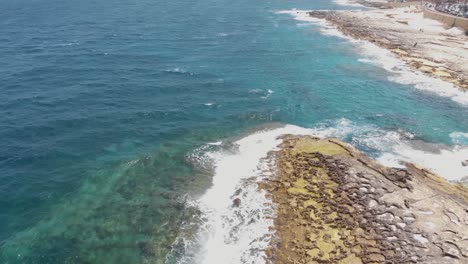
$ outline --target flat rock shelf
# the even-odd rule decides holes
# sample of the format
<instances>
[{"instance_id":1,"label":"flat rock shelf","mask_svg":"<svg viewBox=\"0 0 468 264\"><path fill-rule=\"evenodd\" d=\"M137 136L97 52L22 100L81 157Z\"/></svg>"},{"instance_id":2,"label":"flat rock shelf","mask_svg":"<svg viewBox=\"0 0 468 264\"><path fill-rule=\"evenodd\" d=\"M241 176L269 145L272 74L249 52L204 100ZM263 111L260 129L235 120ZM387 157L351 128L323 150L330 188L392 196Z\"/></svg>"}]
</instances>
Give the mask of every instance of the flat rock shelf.
<instances>
[{"instance_id":1,"label":"flat rock shelf","mask_svg":"<svg viewBox=\"0 0 468 264\"><path fill-rule=\"evenodd\" d=\"M268 263L468 263L468 192L466 187L460 184L453 184L425 169L409 163L405 169L384 167L351 146L336 139L320 139L308 136L284 136L280 150L269 155L276 160L277 176L260 184L260 188L268 190L276 210L275 226L276 236L266 254Z\"/></svg>"},{"instance_id":2,"label":"flat rock shelf","mask_svg":"<svg viewBox=\"0 0 468 264\"><path fill-rule=\"evenodd\" d=\"M451 83L465 91L468 89L468 66L467 47L468 36L459 29L454 28L450 30L444 29L440 23L434 20L424 19L422 10L419 6L410 8L374 9L363 11L312 11L307 13L312 17L324 19L334 25L346 35L356 39L366 40L390 51L405 62L412 68L427 75L444 80Z\"/></svg>"}]
</instances>

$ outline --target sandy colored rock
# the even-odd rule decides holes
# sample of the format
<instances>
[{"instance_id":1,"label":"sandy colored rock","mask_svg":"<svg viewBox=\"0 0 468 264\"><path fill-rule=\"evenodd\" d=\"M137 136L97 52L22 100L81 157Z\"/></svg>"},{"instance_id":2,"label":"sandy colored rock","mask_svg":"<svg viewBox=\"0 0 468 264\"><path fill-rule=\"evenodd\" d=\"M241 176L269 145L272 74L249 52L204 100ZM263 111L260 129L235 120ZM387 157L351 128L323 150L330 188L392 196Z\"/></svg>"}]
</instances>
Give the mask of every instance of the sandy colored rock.
<instances>
[{"instance_id":1,"label":"sandy colored rock","mask_svg":"<svg viewBox=\"0 0 468 264\"><path fill-rule=\"evenodd\" d=\"M438 76L445 77L449 77L447 78L451 77L451 74L445 71L441 70L437 70L432 73Z\"/></svg>"},{"instance_id":2,"label":"sandy colored rock","mask_svg":"<svg viewBox=\"0 0 468 264\"><path fill-rule=\"evenodd\" d=\"M418 70L419 70L426 73L430 73L434 71L432 67L424 65L424 66L419 67Z\"/></svg>"},{"instance_id":3,"label":"sandy colored rock","mask_svg":"<svg viewBox=\"0 0 468 264\"><path fill-rule=\"evenodd\" d=\"M468 190L461 185L452 184L422 168L409 164L406 169L389 168L382 166L347 144L335 139L321 139L309 137L285 136L280 151L271 154L276 160L278 172L277 178L262 184L262 189L273 186L272 199L277 206L277 216L275 222L276 237L267 253L269 263L451 263L468 263Z\"/></svg>"}]
</instances>

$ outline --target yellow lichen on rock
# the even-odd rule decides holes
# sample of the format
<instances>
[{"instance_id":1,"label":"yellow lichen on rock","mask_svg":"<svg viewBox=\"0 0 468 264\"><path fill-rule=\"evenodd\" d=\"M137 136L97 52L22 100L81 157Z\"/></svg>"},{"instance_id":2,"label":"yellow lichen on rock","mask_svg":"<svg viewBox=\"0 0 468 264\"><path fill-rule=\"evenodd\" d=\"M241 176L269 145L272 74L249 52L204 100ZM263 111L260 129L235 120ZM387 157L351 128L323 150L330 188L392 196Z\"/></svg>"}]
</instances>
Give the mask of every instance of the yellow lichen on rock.
<instances>
[{"instance_id":1,"label":"yellow lichen on rock","mask_svg":"<svg viewBox=\"0 0 468 264\"><path fill-rule=\"evenodd\" d=\"M451 74L445 71L441 70L437 70L432 73L434 74L441 77L452 77Z\"/></svg>"},{"instance_id":2,"label":"yellow lichen on rock","mask_svg":"<svg viewBox=\"0 0 468 264\"><path fill-rule=\"evenodd\" d=\"M315 140L317 139L307 137L300 140L296 142L294 149L292 151L300 153L312 153L317 152L323 155L333 155L348 154L347 150L340 146L329 141Z\"/></svg>"},{"instance_id":3,"label":"yellow lichen on rock","mask_svg":"<svg viewBox=\"0 0 468 264\"><path fill-rule=\"evenodd\" d=\"M434 69L432 67L425 65L421 66L417 69L419 70L426 73L432 73Z\"/></svg>"},{"instance_id":4,"label":"yellow lichen on rock","mask_svg":"<svg viewBox=\"0 0 468 264\"><path fill-rule=\"evenodd\" d=\"M288 151L283 153L282 163L279 164L282 174L287 181L286 186L290 186L281 196L285 195L287 199L279 198L283 201L290 201L287 205L289 210L283 210L285 221L281 223L285 228L280 230L287 239L283 241L285 245L284 249L288 254L277 252L286 264L286 255L289 260L293 255L299 258L300 252L308 256L308 263L319 263L323 262L336 263L340 261L344 263L360 263L360 258L353 253L354 248L347 246L355 242L353 231L345 226L338 226L335 222L339 219L350 220L352 216L347 216L336 207L341 206L347 212L353 212L352 206L345 203L339 204L343 199L347 199L346 195L337 196L339 184L329 175L328 169L323 162L324 156L349 156L348 150L336 142L308 137L289 140ZM297 209L298 204L301 209Z\"/></svg>"},{"instance_id":5,"label":"yellow lichen on rock","mask_svg":"<svg viewBox=\"0 0 468 264\"><path fill-rule=\"evenodd\" d=\"M467 208L468 192L464 186L452 184L428 171L410 164L406 169L387 168L374 161L350 146L335 139L321 139L310 137L284 136L280 151L275 154L278 173L278 179L265 182L265 188L271 192L273 202L277 205L274 229L278 240L273 241L267 255L267 263L340 263L344 264L365 263L406 263L410 260L415 263L444 263L447 252L456 263L468 263L468 259L454 245L463 250L466 243L462 234L468 234L468 228L460 225L462 221L468 222ZM433 230L451 230L437 233L450 243L431 241ZM436 201L431 201L430 197L438 197ZM430 225L430 230L423 230ZM437 252L430 255L426 252Z\"/></svg>"}]
</instances>

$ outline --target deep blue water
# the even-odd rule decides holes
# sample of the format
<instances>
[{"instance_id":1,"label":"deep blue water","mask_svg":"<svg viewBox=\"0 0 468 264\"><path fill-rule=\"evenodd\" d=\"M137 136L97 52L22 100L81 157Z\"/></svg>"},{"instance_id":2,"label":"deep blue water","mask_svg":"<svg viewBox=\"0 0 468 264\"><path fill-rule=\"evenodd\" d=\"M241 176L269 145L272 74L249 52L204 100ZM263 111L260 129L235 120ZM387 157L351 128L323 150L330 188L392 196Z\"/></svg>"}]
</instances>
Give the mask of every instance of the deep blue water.
<instances>
[{"instance_id":1,"label":"deep blue water","mask_svg":"<svg viewBox=\"0 0 468 264\"><path fill-rule=\"evenodd\" d=\"M328 0L256 1L201 0L197 1L137 1L1 0L0 8L0 263L141 263L147 260L163 263L181 223L187 216L181 197L192 189L202 190L208 183L186 158L187 153L204 144L240 134L259 125L277 122L313 127L345 118L358 126L370 126L387 131L402 131L414 134L417 139L433 143L453 144L450 133L468 131L468 108L443 97L389 81L386 70L358 61L362 56L345 40L320 34L316 26L305 26L286 15L278 15L275 11L289 9L343 9ZM374 149L362 147L372 155Z\"/></svg>"}]
</instances>

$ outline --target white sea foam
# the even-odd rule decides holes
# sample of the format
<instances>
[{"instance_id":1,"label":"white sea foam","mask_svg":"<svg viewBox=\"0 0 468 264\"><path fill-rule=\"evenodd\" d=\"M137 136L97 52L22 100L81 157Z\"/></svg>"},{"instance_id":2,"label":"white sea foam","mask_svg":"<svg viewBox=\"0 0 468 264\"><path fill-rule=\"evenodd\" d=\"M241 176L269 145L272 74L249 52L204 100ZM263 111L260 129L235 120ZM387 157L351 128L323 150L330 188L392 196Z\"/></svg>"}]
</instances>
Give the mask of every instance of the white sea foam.
<instances>
[{"instance_id":1,"label":"white sea foam","mask_svg":"<svg viewBox=\"0 0 468 264\"><path fill-rule=\"evenodd\" d=\"M218 146L222 145L222 141L216 141L218 142L214 142L208 143L209 145Z\"/></svg>"},{"instance_id":2,"label":"white sea foam","mask_svg":"<svg viewBox=\"0 0 468 264\"><path fill-rule=\"evenodd\" d=\"M356 125L346 119L342 119L331 128L320 129L326 133L321 133L321 136L344 138L346 137L351 138L350 143L358 148L376 153L376 159L384 165L392 167L404 167L405 162L414 163L429 169L447 179L456 181L468 175L468 167L463 167L462 162L468 158L468 144L465 145L459 144L452 146L416 141L411 133L403 131L387 131L371 125L361 126ZM454 134L452 133L452 140Z\"/></svg>"},{"instance_id":3,"label":"white sea foam","mask_svg":"<svg viewBox=\"0 0 468 264\"><path fill-rule=\"evenodd\" d=\"M270 97L274 92L273 90L269 89L268 88L266 95L261 97L262 99L266 99Z\"/></svg>"},{"instance_id":4,"label":"white sea foam","mask_svg":"<svg viewBox=\"0 0 468 264\"><path fill-rule=\"evenodd\" d=\"M265 90L261 89L253 89L249 90L249 93L252 94L260 94L264 95L259 98L266 99L271 96L274 92L273 90L269 89Z\"/></svg>"},{"instance_id":5,"label":"white sea foam","mask_svg":"<svg viewBox=\"0 0 468 264\"><path fill-rule=\"evenodd\" d=\"M172 73L186 74L193 75L193 73L192 73L187 70L183 68L177 67L174 68L166 69L165 72Z\"/></svg>"},{"instance_id":6,"label":"white sea foam","mask_svg":"<svg viewBox=\"0 0 468 264\"><path fill-rule=\"evenodd\" d=\"M339 5L346 6L360 7L364 7L364 6L360 4L355 1L351 0L335 0L334 2Z\"/></svg>"},{"instance_id":7,"label":"white sea foam","mask_svg":"<svg viewBox=\"0 0 468 264\"><path fill-rule=\"evenodd\" d=\"M71 46L80 45L80 43L78 42L67 42L65 43L61 43L54 45L56 46L60 46L62 47L67 46Z\"/></svg>"},{"instance_id":8,"label":"white sea foam","mask_svg":"<svg viewBox=\"0 0 468 264\"><path fill-rule=\"evenodd\" d=\"M248 91L250 92L248 93L257 94L258 94L262 92L262 89L252 89Z\"/></svg>"},{"instance_id":9,"label":"white sea foam","mask_svg":"<svg viewBox=\"0 0 468 264\"><path fill-rule=\"evenodd\" d=\"M418 89L435 93L441 96L448 97L454 101L464 105L468 106L468 93L465 92L459 89L452 84L441 79L435 78L421 72L412 70L406 63L398 58L391 52L367 41L358 41L359 47L368 58L366 62L380 67L393 74L389 78L389 80L403 84L411 85Z\"/></svg>"},{"instance_id":10,"label":"white sea foam","mask_svg":"<svg viewBox=\"0 0 468 264\"><path fill-rule=\"evenodd\" d=\"M267 177L271 177L274 168L273 164L274 160L267 159L268 153L276 148L281 142L279 136L285 134L310 134L309 130L295 126L287 126L280 128L256 132L230 144L215 144L220 147L213 151L206 152L201 160L211 160L215 168L212 185L201 198L196 201L197 207L201 212L204 220L199 232L196 236L196 240L199 245L194 247L197 252L181 259L178 263L205 263L210 264L227 263L264 263L265 254L263 250L267 248L273 234L269 227L273 225L274 212L271 202L266 197L264 191L259 191L257 183ZM239 207L234 206L232 201L238 197L241 203Z\"/></svg>"},{"instance_id":11,"label":"white sea foam","mask_svg":"<svg viewBox=\"0 0 468 264\"><path fill-rule=\"evenodd\" d=\"M304 27L311 26L311 23L297 23L296 25L300 27Z\"/></svg>"},{"instance_id":12,"label":"white sea foam","mask_svg":"<svg viewBox=\"0 0 468 264\"><path fill-rule=\"evenodd\" d=\"M388 166L399 167L400 161L408 161L430 169L440 175L450 180L456 181L468 175L468 168L463 166L462 162L468 158L468 147L457 146L449 149L443 149L435 153L415 149L407 145L399 144L394 147L392 153L386 153L379 157L377 160L383 164Z\"/></svg>"},{"instance_id":13,"label":"white sea foam","mask_svg":"<svg viewBox=\"0 0 468 264\"><path fill-rule=\"evenodd\" d=\"M450 138L451 137L453 143L459 145L468 145L468 133L460 132L454 132L450 134ZM467 158L468 160L468 157Z\"/></svg>"},{"instance_id":14,"label":"white sea foam","mask_svg":"<svg viewBox=\"0 0 468 264\"><path fill-rule=\"evenodd\" d=\"M277 11L276 14L285 14L293 16L295 20L311 23L308 25L316 25L320 26L320 32L325 35L332 36L343 38L348 40L352 40L341 32L333 25L327 22L326 20L310 16L310 15L307 14L312 11L319 11L317 10L298 10L295 9L291 10L287 10ZM326 10L320 10L323 11L328 11Z\"/></svg>"},{"instance_id":15,"label":"white sea foam","mask_svg":"<svg viewBox=\"0 0 468 264\"><path fill-rule=\"evenodd\" d=\"M227 263L266 263L264 250L268 247L274 233L268 228L273 225L274 207L263 191L259 191L257 183L273 175L275 171L274 158L268 159L268 153L277 149L281 141L280 136L285 134L310 135L321 137L335 137L345 139L353 145L374 154L378 160L386 165L401 167L403 162L412 162L422 165L451 180L457 180L468 174L468 168L462 166L460 162L468 157L468 146L447 146L416 141L411 133L403 131L392 131L384 130L372 125L358 125L346 119L334 120L309 129L291 125L282 127L258 131L234 142L220 142L210 143L196 151L195 159L202 163L210 162L214 168L214 174L211 186L201 198L193 200L191 204L201 212L201 226L193 239L184 241L185 255L178 263ZM233 206L233 200L240 198L240 207Z\"/></svg>"},{"instance_id":16,"label":"white sea foam","mask_svg":"<svg viewBox=\"0 0 468 264\"><path fill-rule=\"evenodd\" d=\"M345 35L341 32L333 25L323 19L315 18L308 15L309 10L289 10L276 12L279 14L288 14L293 16L296 20L309 22L320 26L320 32L325 35L333 36L345 39L352 43L365 57L358 61L375 65L384 69L390 73L389 80L395 82L407 85L411 85L417 89L434 93L440 96L447 97L460 104L468 107L468 93L462 90L450 83L440 79L412 69L403 61L390 51L367 41L354 39Z\"/></svg>"}]
</instances>

